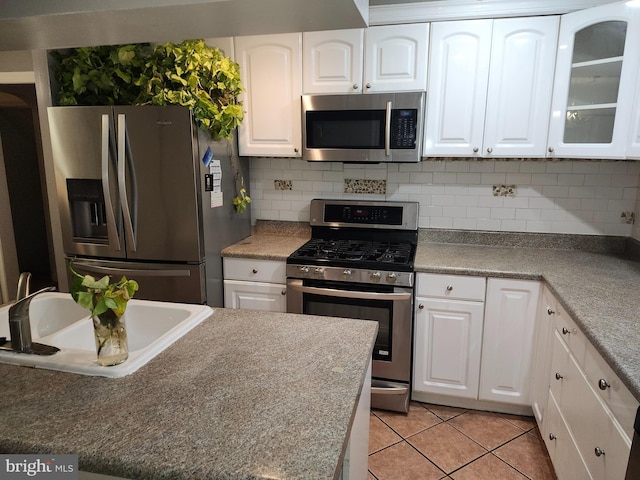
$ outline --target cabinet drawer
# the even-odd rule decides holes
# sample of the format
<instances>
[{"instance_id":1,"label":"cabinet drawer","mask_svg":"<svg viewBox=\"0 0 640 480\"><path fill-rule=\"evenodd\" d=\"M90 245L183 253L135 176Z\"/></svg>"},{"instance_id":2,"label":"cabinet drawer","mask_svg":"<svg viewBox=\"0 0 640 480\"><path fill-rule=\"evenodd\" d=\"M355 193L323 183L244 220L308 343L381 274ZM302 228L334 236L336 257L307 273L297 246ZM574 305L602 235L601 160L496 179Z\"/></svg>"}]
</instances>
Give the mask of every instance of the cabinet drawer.
<instances>
[{"instance_id":1,"label":"cabinet drawer","mask_svg":"<svg viewBox=\"0 0 640 480\"><path fill-rule=\"evenodd\" d=\"M558 302L554 317L556 330L561 334L561 338L564 340L572 354L575 358L580 366L583 367L584 363L587 340L582 332L574 321Z\"/></svg>"},{"instance_id":2,"label":"cabinet drawer","mask_svg":"<svg viewBox=\"0 0 640 480\"><path fill-rule=\"evenodd\" d=\"M576 445L561 415L553 394L549 394L547 410L542 436L553 464L558 480L572 480L576 479L591 480L592 478Z\"/></svg>"},{"instance_id":3,"label":"cabinet drawer","mask_svg":"<svg viewBox=\"0 0 640 480\"><path fill-rule=\"evenodd\" d=\"M224 258L224 278L226 279L284 284L286 280L286 262L282 261L263 260L240 258Z\"/></svg>"},{"instance_id":4,"label":"cabinet drawer","mask_svg":"<svg viewBox=\"0 0 640 480\"><path fill-rule=\"evenodd\" d=\"M638 406L637 400L620 380L615 373L593 346L588 342L586 349L584 368L585 374L592 389L609 408L630 440L633 438L633 427Z\"/></svg>"},{"instance_id":5,"label":"cabinet drawer","mask_svg":"<svg viewBox=\"0 0 640 480\"><path fill-rule=\"evenodd\" d=\"M558 403L559 410L563 417L593 478L607 480L624 480L630 449L630 442L614 418L590 386L574 357L568 353L559 333L556 332L553 367L560 377L552 379L551 392Z\"/></svg>"},{"instance_id":6,"label":"cabinet drawer","mask_svg":"<svg viewBox=\"0 0 640 480\"><path fill-rule=\"evenodd\" d=\"M416 295L430 297L447 298L459 300L484 301L485 297L486 281L485 277L474 277L466 276L419 273L417 276Z\"/></svg>"}]
</instances>

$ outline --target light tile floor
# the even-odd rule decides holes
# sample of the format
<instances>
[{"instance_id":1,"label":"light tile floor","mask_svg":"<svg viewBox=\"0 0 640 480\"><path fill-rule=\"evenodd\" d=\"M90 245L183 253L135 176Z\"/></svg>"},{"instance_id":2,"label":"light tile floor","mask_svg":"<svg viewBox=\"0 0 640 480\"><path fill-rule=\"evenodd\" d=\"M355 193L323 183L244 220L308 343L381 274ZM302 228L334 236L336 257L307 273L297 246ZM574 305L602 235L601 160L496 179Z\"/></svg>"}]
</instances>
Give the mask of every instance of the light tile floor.
<instances>
[{"instance_id":1,"label":"light tile floor","mask_svg":"<svg viewBox=\"0 0 640 480\"><path fill-rule=\"evenodd\" d=\"M534 419L530 417L493 413L412 402L408 414L372 410L370 417L369 463L369 480L438 480L442 479L467 480L555 480L554 471Z\"/></svg>"}]
</instances>

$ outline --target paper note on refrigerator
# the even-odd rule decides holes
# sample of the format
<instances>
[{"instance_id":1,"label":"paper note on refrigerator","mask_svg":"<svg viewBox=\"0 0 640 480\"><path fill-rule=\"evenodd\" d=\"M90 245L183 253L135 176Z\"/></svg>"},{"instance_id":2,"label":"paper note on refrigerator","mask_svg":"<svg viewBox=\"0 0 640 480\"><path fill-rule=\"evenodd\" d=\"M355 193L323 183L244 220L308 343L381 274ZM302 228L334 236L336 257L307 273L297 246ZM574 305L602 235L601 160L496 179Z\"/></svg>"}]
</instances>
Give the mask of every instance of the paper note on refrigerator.
<instances>
[{"instance_id":1,"label":"paper note on refrigerator","mask_svg":"<svg viewBox=\"0 0 640 480\"><path fill-rule=\"evenodd\" d=\"M220 160L212 159L209 164L209 172L213 178L213 187L211 193L211 208L214 208L223 206L223 194L221 185L222 183L222 172Z\"/></svg>"}]
</instances>

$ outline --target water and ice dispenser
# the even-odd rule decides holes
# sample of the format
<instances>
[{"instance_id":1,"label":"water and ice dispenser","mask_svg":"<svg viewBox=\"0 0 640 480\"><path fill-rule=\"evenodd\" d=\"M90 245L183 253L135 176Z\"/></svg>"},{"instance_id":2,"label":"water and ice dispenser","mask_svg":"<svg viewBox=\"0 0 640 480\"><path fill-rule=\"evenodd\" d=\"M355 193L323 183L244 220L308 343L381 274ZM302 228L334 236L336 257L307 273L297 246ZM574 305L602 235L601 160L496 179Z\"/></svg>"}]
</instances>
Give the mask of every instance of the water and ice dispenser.
<instances>
[{"instance_id":1,"label":"water and ice dispenser","mask_svg":"<svg viewBox=\"0 0 640 480\"><path fill-rule=\"evenodd\" d=\"M87 241L100 242L106 242L108 239L105 204L102 186L102 181L98 179L67 179L67 190L70 209L73 238Z\"/></svg>"}]
</instances>

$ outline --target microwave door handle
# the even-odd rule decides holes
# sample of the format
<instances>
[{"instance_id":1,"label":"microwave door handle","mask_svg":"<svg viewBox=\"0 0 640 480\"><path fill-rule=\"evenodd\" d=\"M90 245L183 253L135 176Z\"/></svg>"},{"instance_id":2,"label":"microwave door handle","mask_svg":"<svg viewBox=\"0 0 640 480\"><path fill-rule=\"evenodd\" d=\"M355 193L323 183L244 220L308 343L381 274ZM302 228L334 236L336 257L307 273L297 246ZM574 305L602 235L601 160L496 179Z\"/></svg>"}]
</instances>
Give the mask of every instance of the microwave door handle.
<instances>
[{"instance_id":1,"label":"microwave door handle","mask_svg":"<svg viewBox=\"0 0 640 480\"><path fill-rule=\"evenodd\" d=\"M392 102L388 101L386 105L385 120L385 156L390 156L391 154L390 142L391 132L391 122Z\"/></svg>"},{"instance_id":2,"label":"microwave door handle","mask_svg":"<svg viewBox=\"0 0 640 480\"><path fill-rule=\"evenodd\" d=\"M296 291L321 295L345 298L372 300L390 300L394 301L409 300L413 297L411 293L389 293L367 292L346 290L342 290L327 288L313 287L305 286L293 283L288 283L287 288Z\"/></svg>"},{"instance_id":3,"label":"microwave door handle","mask_svg":"<svg viewBox=\"0 0 640 480\"><path fill-rule=\"evenodd\" d=\"M101 176L106 218L109 245L117 251L121 251L121 245L114 213L114 209L111 197L109 171L110 147L110 115L103 114L101 120L102 120L101 139L102 143L101 148Z\"/></svg>"},{"instance_id":4,"label":"microwave door handle","mask_svg":"<svg viewBox=\"0 0 640 480\"><path fill-rule=\"evenodd\" d=\"M117 125L118 129L117 133L118 145L117 143L118 157L118 169L119 191L120 200L122 207L124 222L125 233L127 242L127 246L130 251L135 252L136 248L135 236L133 230L132 221L126 187L126 169L127 165L126 137L126 114L118 114L117 119Z\"/></svg>"}]
</instances>

